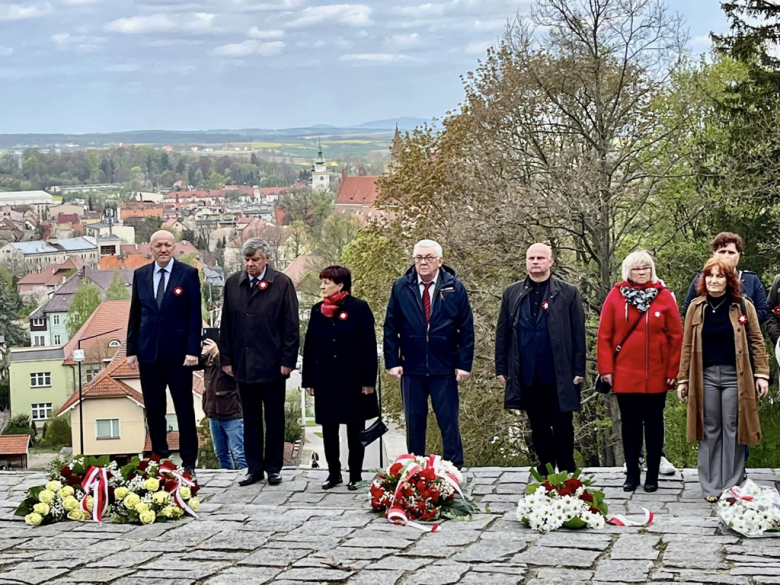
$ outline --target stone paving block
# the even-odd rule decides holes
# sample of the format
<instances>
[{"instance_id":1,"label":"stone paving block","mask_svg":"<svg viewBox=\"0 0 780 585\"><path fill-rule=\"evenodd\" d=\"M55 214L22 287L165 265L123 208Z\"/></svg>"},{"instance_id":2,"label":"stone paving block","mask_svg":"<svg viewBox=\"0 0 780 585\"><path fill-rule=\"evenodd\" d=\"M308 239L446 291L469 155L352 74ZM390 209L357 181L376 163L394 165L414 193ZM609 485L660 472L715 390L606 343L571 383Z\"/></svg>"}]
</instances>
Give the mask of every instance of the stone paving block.
<instances>
[{"instance_id":1,"label":"stone paving block","mask_svg":"<svg viewBox=\"0 0 780 585\"><path fill-rule=\"evenodd\" d=\"M603 534L599 532L588 532L583 530L571 531L560 530L562 531L552 532L541 537L537 542L537 546L552 547L561 547L602 551L606 550L611 542L611 537L607 534Z\"/></svg>"},{"instance_id":2,"label":"stone paving block","mask_svg":"<svg viewBox=\"0 0 780 585\"><path fill-rule=\"evenodd\" d=\"M646 535L621 535L614 544L611 553L611 560L656 560L661 552L656 548L660 542L660 536Z\"/></svg>"},{"instance_id":3,"label":"stone paving block","mask_svg":"<svg viewBox=\"0 0 780 585\"><path fill-rule=\"evenodd\" d=\"M177 555L166 555L166 556L146 564L142 567L144 571L152 571L159 573L156 577L166 577L177 578L181 577L197 579L202 579L230 566L229 562L215 561L187 561L183 560Z\"/></svg>"},{"instance_id":4,"label":"stone paving block","mask_svg":"<svg viewBox=\"0 0 780 585\"><path fill-rule=\"evenodd\" d=\"M538 571L537 576L538 585L545 583L559 583L584 584L589 583L593 575L593 571L587 571L571 569L547 568L543 568Z\"/></svg>"},{"instance_id":5,"label":"stone paving block","mask_svg":"<svg viewBox=\"0 0 780 585\"><path fill-rule=\"evenodd\" d=\"M168 578L153 574L153 573L140 572L128 577L124 577L112 583L112 585L140 585L139 579L143 578L143 585L193 585L196 581L193 579L183 576L176 576Z\"/></svg>"},{"instance_id":6,"label":"stone paving block","mask_svg":"<svg viewBox=\"0 0 780 585\"><path fill-rule=\"evenodd\" d=\"M243 567L239 568L230 568L215 576L211 577L204 582L205 585L261 585L265 583L270 583L281 571L281 569L268 567Z\"/></svg>"},{"instance_id":7,"label":"stone paving block","mask_svg":"<svg viewBox=\"0 0 780 585\"><path fill-rule=\"evenodd\" d=\"M415 571L425 565L430 563L430 559L417 558L400 556L393 555L384 559L368 565L364 568L371 571L376 570L392 570Z\"/></svg>"},{"instance_id":8,"label":"stone paving block","mask_svg":"<svg viewBox=\"0 0 780 585\"><path fill-rule=\"evenodd\" d=\"M399 582L404 573L402 570L377 570L375 571L363 571L350 578L347 582L350 585L394 585Z\"/></svg>"},{"instance_id":9,"label":"stone paving block","mask_svg":"<svg viewBox=\"0 0 780 585\"><path fill-rule=\"evenodd\" d=\"M650 576L654 582L661 581L688 582L696 582L704 584L721 585L749 585L749 581L748 577L730 575L723 572L698 571L694 570L665 569Z\"/></svg>"},{"instance_id":10,"label":"stone paving block","mask_svg":"<svg viewBox=\"0 0 780 585\"><path fill-rule=\"evenodd\" d=\"M453 558L454 561L474 563L491 563L506 560L519 552L522 547L516 541L508 540L496 540L486 541L482 540L470 545L458 553Z\"/></svg>"},{"instance_id":11,"label":"stone paving block","mask_svg":"<svg viewBox=\"0 0 780 585\"><path fill-rule=\"evenodd\" d=\"M96 558L87 564L88 568L100 567L109 568L130 568L136 566L140 566L156 558L160 557L163 553L155 552L147 552L139 551L135 550L121 552L113 554L100 558Z\"/></svg>"},{"instance_id":12,"label":"stone paving block","mask_svg":"<svg viewBox=\"0 0 780 585\"><path fill-rule=\"evenodd\" d=\"M448 585L456 583L460 580L461 576L469 570L469 565L460 563L439 563L429 566L424 566L403 581L405 585Z\"/></svg>"},{"instance_id":13,"label":"stone paving block","mask_svg":"<svg viewBox=\"0 0 780 585\"><path fill-rule=\"evenodd\" d=\"M354 572L323 568L293 568L278 574L279 580L288 580L294 582L308 582L312 581L319 582L337 582L345 580L355 574Z\"/></svg>"},{"instance_id":14,"label":"stone paving block","mask_svg":"<svg viewBox=\"0 0 780 585\"><path fill-rule=\"evenodd\" d=\"M532 546L525 551L516 555L512 559L512 563L525 563L531 565L554 567L577 567L588 568L592 566L594 562L601 554L601 550L569 549L548 547Z\"/></svg>"},{"instance_id":15,"label":"stone paving block","mask_svg":"<svg viewBox=\"0 0 780 585\"><path fill-rule=\"evenodd\" d=\"M112 569L102 568L100 569L79 569L59 578L58 581L63 583L67 582L86 583L106 583L133 573L135 569Z\"/></svg>"},{"instance_id":16,"label":"stone paving block","mask_svg":"<svg viewBox=\"0 0 780 585\"><path fill-rule=\"evenodd\" d=\"M663 554L663 565L670 567L677 567L689 569L724 569L728 567L723 559L723 546L718 544L713 544L702 542L698 542L694 548L689 543L681 542L670 542Z\"/></svg>"},{"instance_id":17,"label":"stone paving block","mask_svg":"<svg viewBox=\"0 0 780 585\"><path fill-rule=\"evenodd\" d=\"M598 565L593 580L594 581L633 583L645 583L649 572L653 565L652 561L642 561L602 560Z\"/></svg>"},{"instance_id":18,"label":"stone paving block","mask_svg":"<svg viewBox=\"0 0 780 585\"><path fill-rule=\"evenodd\" d=\"M296 561L311 553L311 550L283 549L274 549L264 548L246 557L237 564L242 565L280 567L286 567L292 564Z\"/></svg>"},{"instance_id":19,"label":"stone paving block","mask_svg":"<svg viewBox=\"0 0 780 585\"><path fill-rule=\"evenodd\" d=\"M255 550L267 542L270 535L267 533L258 533L246 531L231 531L219 533L204 541L194 548L209 550L237 550L250 551Z\"/></svg>"},{"instance_id":20,"label":"stone paving block","mask_svg":"<svg viewBox=\"0 0 780 585\"><path fill-rule=\"evenodd\" d=\"M34 585L38 585L43 583L47 583L55 578L67 573L67 569L33 568L35 569L16 570L4 571L0 576L0 583L4 582L9 583L21 583Z\"/></svg>"}]
</instances>

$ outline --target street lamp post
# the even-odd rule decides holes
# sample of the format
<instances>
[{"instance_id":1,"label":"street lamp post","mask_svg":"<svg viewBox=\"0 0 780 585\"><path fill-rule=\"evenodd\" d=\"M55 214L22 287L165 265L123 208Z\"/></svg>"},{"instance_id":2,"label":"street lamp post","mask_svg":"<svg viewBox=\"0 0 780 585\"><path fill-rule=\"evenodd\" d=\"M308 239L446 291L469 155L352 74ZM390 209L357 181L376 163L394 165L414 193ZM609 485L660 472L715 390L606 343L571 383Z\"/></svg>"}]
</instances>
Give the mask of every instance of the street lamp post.
<instances>
[{"instance_id":1,"label":"street lamp post","mask_svg":"<svg viewBox=\"0 0 780 585\"><path fill-rule=\"evenodd\" d=\"M81 342L87 340L105 335L121 330L123 328L116 328L116 329L89 336L78 339L77 344L77 348L73 353L73 358L78 364L79 396L80 449L82 456L84 453L84 430L83 417L82 370L81 365L85 358L85 352L81 348Z\"/></svg>"}]
</instances>

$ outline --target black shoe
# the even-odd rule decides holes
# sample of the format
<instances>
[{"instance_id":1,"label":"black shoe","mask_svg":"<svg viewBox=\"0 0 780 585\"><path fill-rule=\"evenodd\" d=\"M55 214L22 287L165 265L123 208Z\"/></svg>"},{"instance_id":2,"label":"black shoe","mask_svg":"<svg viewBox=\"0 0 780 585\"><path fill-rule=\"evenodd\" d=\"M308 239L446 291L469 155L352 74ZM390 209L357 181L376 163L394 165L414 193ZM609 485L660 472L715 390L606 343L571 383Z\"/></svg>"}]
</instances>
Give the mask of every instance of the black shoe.
<instances>
[{"instance_id":1,"label":"black shoe","mask_svg":"<svg viewBox=\"0 0 780 585\"><path fill-rule=\"evenodd\" d=\"M347 485L347 489L350 491L354 491L358 490L357 482L353 481L350 481Z\"/></svg>"},{"instance_id":2,"label":"black shoe","mask_svg":"<svg viewBox=\"0 0 780 585\"><path fill-rule=\"evenodd\" d=\"M263 480L264 476L263 472L259 472L254 474L249 473L243 478L239 482L239 486L248 486Z\"/></svg>"},{"instance_id":3,"label":"black shoe","mask_svg":"<svg viewBox=\"0 0 780 585\"><path fill-rule=\"evenodd\" d=\"M341 475L339 475L335 478L329 477L322 485L322 490L328 490L344 482Z\"/></svg>"},{"instance_id":4,"label":"black shoe","mask_svg":"<svg viewBox=\"0 0 780 585\"><path fill-rule=\"evenodd\" d=\"M637 488L640 482L638 478L629 476L623 485L623 492L634 492Z\"/></svg>"},{"instance_id":5,"label":"black shoe","mask_svg":"<svg viewBox=\"0 0 780 585\"><path fill-rule=\"evenodd\" d=\"M268 484L271 485L279 485L282 481L282 477L280 473L269 473L268 478Z\"/></svg>"},{"instance_id":6,"label":"black shoe","mask_svg":"<svg viewBox=\"0 0 780 585\"><path fill-rule=\"evenodd\" d=\"M649 481L646 481L644 485L644 491L650 493L656 492L658 489L658 485L657 483L653 483Z\"/></svg>"},{"instance_id":7,"label":"black shoe","mask_svg":"<svg viewBox=\"0 0 780 585\"><path fill-rule=\"evenodd\" d=\"M190 474L191 477L193 481L197 482L196 472L194 466L185 466L184 469L185 472Z\"/></svg>"}]
</instances>

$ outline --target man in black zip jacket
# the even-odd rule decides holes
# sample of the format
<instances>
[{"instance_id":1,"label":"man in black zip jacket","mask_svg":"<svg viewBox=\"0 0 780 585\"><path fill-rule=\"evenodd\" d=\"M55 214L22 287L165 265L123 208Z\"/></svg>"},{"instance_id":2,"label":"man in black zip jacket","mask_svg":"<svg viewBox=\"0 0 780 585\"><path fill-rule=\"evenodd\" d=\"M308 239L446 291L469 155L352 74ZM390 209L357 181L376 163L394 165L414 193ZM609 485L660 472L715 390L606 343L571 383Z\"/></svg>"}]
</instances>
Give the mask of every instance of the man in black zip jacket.
<instances>
[{"instance_id":1,"label":"man in black zip jacket","mask_svg":"<svg viewBox=\"0 0 780 585\"><path fill-rule=\"evenodd\" d=\"M426 440L428 405L429 395L442 435L443 457L461 469L464 462L463 448L459 426L459 407L458 384L469 379L473 361L474 345L473 317L466 290L451 268L443 266L442 247L433 240L422 240L414 246L414 265L393 286L384 324L384 348L385 366L392 377L400 380L405 414L408 452L421 456L426 455Z\"/></svg>"},{"instance_id":2,"label":"man in black zip jacket","mask_svg":"<svg viewBox=\"0 0 780 585\"><path fill-rule=\"evenodd\" d=\"M496 332L495 362L497 378L505 385L505 408L525 410L529 418L533 447L539 459L538 471L547 476L546 464L561 471L575 472L573 412L581 410L581 387L586 371L586 349L584 312L577 288L550 275L553 262L551 247L538 243L529 247L526 254L527 278L506 288L503 296Z\"/></svg>"}]
</instances>

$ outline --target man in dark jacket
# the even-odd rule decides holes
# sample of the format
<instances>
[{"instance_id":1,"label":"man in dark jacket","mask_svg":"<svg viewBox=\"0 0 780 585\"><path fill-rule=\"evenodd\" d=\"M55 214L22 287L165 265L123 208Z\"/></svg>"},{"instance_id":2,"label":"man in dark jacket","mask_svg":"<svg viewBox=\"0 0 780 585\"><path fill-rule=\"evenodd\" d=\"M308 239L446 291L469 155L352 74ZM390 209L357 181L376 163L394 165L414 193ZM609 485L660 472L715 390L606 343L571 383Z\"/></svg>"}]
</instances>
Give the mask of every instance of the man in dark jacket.
<instances>
[{"instance_id":1,"label":"man in dark jacket","mask_svg":"<svg viewBox=\"0 0 780 585\"><path fill-rule=\"evenodd\" d=\"M245 270L232 275L225 283L220 339L220 357L223 370L237 379L244 415L244 442L248 473L239 485L250 485L262 479L267 472L269 484L276 485L282 481L280 473L283 463L285 382L296 365L299 345L299 321L297 296L291 280L267 264L270 257L270 246L261 238L253 238L244 243L242 250L245 260ZM263 420L266 428L265 442Z\"/></svg>"},{"instance_id":2,"label":"man in dark jacket","mask_svg":"<svg viewBox=\"0 0 780 585\"><path fill-rule=\"evenodd\" d=\"M764 288L758 276L754 272L738 270L739 277L742 284L742 294L753 302L760 323L764 323L767 319L770 309ZM722 257L736 270L744 248L744 242L740 235L729 232L721 232L710 243L710 247L714 256ZM696 290L699 277L698 273L692 281L683 306L682 315L684 319L690 304L695 298L699 296Z\"/></svg>"},{"instance_id":3,"label":"man in dark jacket","mask_svg":"<svg viewBox=\"0 0 780 585\"><path fill-rule=\"evenodd\" d=\"M771 286L768 301L768 306L769 310L766 322L767 333L773 346L777 345L778 339L780 339L780 275L776 275Z\"/></svg>"},{"instance_id":4,"label":"man in dark jacket","mask_svg":"<svg viewBox=\"0 0 780 585\"><path fill-rule=\"evenodd\" d=\"M204 412L209 421L214 451L221 469L243 469L247 467L244 451L244 433L243 414L237 384L234 378L222 370L219 357L219 347L212 339L204 339L199 365L204 371L204 390L202 403Z\"/></svg>"},{"instance_id":5,"label":"man in dark jacket","mask_svg":"<svg viewBox=\"0 0 780 585\"><path fill-rule=\"evenodd\" d=\"M170 453L167 442L167 406L166 385L169 389L175 409L180 433L180 452L184 469L193 474L197 457L198 443L192 392L192 367L197 366L201 347L201 297L198 271L193 267L173 259L175 240L170 232L161 230L151 235L150 246L154 262L135 270L132 288L132 296L127 333L127 362L131 369L139 368L147 422L153 453L162 457L168 457Z\"/></svg>"},{"instance_id":6,"label":"man in dark jacket","mask_svg":"<svg viewBox=\"0 0 780 585\"><path fill-rule=\"evenodd\" d=\"M575 472L573 412L580 410L580 393L586 370L586 351L584 314L578 290L573 286L550 275L553 262L551 247L537 243L528 248L526 255L527 278L507 288L503 295L496 333L495 366L498 379L505 385L505 409L525 409L530 422L533 446L539 460L539 472L546 476L548 463L562 471Z\"/></svg>"},{"instance_id":7,"label":"man in dark jacket","mask_svg":"<svg viewBox=\"0 0 780 585\"><path fill-rule=\"evenodd\" d=\"M464 462L463 448L459 426L459 407L458 384L469 379L473 361L474 345L473 317L465 286L456 278L453 270L443 265L441 245L431 240L422 240L414 246L414 266L395 282L389 302L384 327L384 348L385 366L390 375L401 380L402 393L407 431L407 447L410 453L425 455L429 395L442 435L444 458L460 468Z\"/></svg>"}]
</instances>

